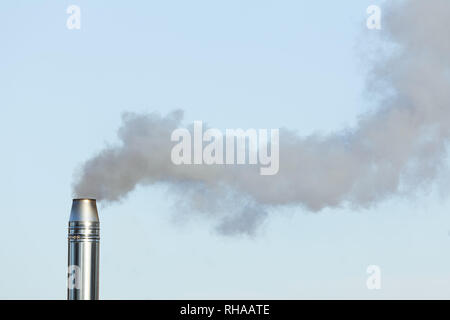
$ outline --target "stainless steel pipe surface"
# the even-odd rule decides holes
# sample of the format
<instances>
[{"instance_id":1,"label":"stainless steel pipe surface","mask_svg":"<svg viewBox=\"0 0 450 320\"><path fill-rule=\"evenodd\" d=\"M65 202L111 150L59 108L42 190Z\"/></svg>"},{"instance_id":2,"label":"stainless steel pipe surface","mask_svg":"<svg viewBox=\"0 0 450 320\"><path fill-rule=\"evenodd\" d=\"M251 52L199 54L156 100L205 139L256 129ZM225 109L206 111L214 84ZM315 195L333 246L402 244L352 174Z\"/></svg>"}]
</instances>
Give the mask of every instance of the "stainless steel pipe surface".
<instances>
[{"instance_id":1,"label":"stainless steel pipe surface","mask_svg":"<svg viewBox=\"0 0 450 320\"><path fill-rule=\"evenodd\" d=\"M99 253L100 231L100 224L95 199L73 199L72 207L69 221L68 236L68 279L67 300L99 300Z\"/></svg>"}]
</instances>

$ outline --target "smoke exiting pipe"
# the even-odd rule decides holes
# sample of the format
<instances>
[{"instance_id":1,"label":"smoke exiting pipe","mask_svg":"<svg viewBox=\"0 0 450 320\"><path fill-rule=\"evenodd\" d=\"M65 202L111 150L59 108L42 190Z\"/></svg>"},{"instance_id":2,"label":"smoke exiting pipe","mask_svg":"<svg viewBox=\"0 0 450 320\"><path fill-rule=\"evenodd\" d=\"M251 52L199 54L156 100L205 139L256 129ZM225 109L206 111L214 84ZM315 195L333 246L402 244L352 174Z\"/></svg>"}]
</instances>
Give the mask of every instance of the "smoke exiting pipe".
<instances>
[{"instance_id":1,"label":"smoke exiting pipe","mask_svg":"<svg viewBox=\"0 0 450 320\"><path fill-rule=\"evenodd\" d=\"M68 279L67 300L99 300L99 253L100 231L100 224L95 199L73 199L72 207L69 221L68 238Z\"/></svg>"}]
</instances>

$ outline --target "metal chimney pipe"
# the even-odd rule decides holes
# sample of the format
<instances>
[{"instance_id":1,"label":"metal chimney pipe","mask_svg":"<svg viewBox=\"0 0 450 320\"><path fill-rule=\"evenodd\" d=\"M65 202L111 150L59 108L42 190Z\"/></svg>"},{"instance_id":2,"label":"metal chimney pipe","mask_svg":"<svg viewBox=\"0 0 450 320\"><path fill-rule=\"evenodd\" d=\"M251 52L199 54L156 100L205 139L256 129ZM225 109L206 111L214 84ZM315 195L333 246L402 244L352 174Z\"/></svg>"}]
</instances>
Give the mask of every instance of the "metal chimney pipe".
<instances>
[{"instance_id":1,"label":"metal chimney pipe","mask_svg":"<svg viewBox=\"0 0 450 320\"><path fill-rule=\"evenodd\" d=\"M73 199L72 207L69 221L68 238L68 279L67 300L99 300L99 256L100 224L95 199Z\"/></svg>"}]
</instances>

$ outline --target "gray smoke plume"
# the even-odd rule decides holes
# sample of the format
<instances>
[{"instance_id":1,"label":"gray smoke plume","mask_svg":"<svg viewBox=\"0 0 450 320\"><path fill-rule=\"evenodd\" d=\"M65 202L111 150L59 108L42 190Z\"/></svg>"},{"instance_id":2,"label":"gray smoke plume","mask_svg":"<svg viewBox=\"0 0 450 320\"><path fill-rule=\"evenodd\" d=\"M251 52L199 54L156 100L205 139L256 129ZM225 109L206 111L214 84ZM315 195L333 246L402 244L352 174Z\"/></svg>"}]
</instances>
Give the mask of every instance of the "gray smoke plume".
<instances>
[{"instance_id":1,"label":"gray smoke plume","mask_svg":"<svg viewBox=\"0 0 450 320\"><path fill-rule=\"evenodd\" d=\"M382 35L392 50L374 62L368 80L368 90L379 97L379 105L376 111L361 116L356 127L337 134L301 137L288 130L280 130L280 172L273 176L261 176L257 167L249 165L237 166L173 165L170 158L171 149L175 143L170 141L172 131L182 126L183 112L177 111L164 117L154 114L124 114L122 126L118 133L120 144L103 150L84 164L74 186L74 195L95 197L101 201L110 202L121 200L139 185L166 184L182 210L201 213L218 220L217 229L224 234L246 233L250 234L257 229L272 208L280 206L301 206L312 211L344 205L367 207L391 195L409 192L432 181L443 166L450 134L450 28L450 0L412 0L398 2L383 9Z\"/></svg>"}]
</instances>

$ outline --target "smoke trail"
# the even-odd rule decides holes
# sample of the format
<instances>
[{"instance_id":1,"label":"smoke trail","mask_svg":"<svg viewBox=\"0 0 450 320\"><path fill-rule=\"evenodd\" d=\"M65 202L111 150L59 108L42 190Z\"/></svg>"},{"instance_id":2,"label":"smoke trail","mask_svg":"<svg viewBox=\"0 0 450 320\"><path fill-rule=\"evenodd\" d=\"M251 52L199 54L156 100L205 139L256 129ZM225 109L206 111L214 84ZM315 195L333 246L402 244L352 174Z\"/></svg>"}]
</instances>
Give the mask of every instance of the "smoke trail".
<instances>
[{"instance_id":1,"label":"smoke trail","mask_svg":"<svg viewBox=\"0 0 450 320\"><path fill-rule=\"evenodd\" d=\"M170 159L170 152L174 143L170 141L171 132L182 125L182 111L176 111L164 117L154 114L125 114L119 133L120 145L106 148L85 163L74 186L74 193L79 196L94 196L105 202L121 200L138 185L165 183L178 198L176 202L186 210L203 213L218 219L217 229L224 234L243 233L251 234L261 224L271 208L288 205L300 205L312 211L348 204L357 207L367 207L391 195L410 191L434 180L444 162L446 149L450 136L450 39L447 33L450 28L450 2L446 0L425 1L413 0L400 2L383 9L383 31L387 41L395 46L393 52L374 63L368 82L370 90L375 90L381 98L378 110L361 116L355 129L332 135L301 137L287 130L280 131L280 169L278 175L262 177L254 166L187 165L175 166Z\"/></svg>"}]
</instances>

